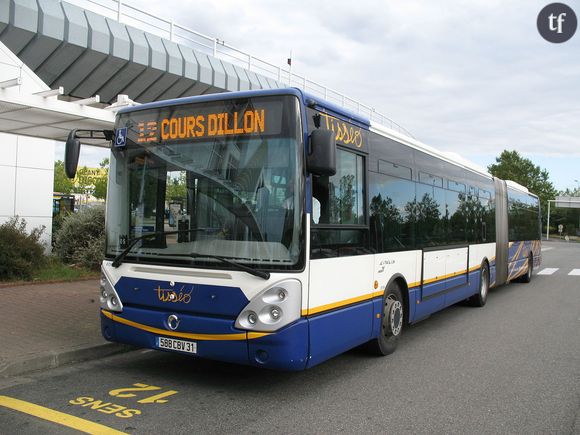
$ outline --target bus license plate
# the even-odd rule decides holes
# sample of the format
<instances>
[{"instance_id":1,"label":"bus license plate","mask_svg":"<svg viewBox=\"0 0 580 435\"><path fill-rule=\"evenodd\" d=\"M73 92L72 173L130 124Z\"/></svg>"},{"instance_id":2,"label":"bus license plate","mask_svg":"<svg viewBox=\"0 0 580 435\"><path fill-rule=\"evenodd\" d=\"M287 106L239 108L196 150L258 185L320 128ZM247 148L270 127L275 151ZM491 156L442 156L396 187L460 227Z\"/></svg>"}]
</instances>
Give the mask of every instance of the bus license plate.
<instances>
[{"instance_id":1,"label":"bus license plate","mask_svg":"<svg viewBox=\"0 0 580 435\"><path fill-rule=\"evenodd\" d=\"M181 340L170 338L158 337L158 342L157 344L159 348L164 349L182 352L196 354L197 352L197 343L195 342Z\"/></svg>"}]
</instances>

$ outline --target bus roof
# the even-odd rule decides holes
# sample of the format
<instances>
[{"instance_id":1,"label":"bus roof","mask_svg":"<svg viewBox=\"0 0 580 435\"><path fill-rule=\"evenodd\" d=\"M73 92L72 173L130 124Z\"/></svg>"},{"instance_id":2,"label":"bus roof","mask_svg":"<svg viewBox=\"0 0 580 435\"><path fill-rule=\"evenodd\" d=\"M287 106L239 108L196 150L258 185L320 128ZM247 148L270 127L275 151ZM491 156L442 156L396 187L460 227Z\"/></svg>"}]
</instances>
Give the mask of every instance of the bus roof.
<instances>
[{"instance_id":1,"label":"bus roof","mask_svg":"<svg viewBox=\"0 0 580 435\"><path fill-rule=\"evenodd\" d=\"M370 120L360 115L327 101L321 99L303 91L297 88L279 88L281 89L256 90L231 92L194 96L146 103L128 107L119 110L119 114L183 104L192 103L199 103L217 101L223 99L226 94L230 99L258 97L273 95L292 95L297 97L306 105L313 107L322 108L347 120L362 124L368 128L370 125Z\"/></svg>"}]
</instances>

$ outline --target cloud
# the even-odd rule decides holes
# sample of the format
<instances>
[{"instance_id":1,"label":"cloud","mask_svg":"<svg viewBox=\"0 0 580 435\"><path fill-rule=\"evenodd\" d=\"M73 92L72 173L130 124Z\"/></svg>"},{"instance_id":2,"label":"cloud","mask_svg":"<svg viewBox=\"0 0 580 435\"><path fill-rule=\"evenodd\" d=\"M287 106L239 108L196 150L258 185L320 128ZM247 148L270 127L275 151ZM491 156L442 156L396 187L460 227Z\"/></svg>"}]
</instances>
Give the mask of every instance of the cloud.
<instances>
[{"instance_id":1,"label":"cloud","mask_svg":"<svg viewBox=\"0 0 580 435\"><path fill-rule=\"evenodd\" d=\"M284 67L291 49L293 54L293 71L352 97L384 113L410 130L421 140L441 149L457 152L464 156L489 154L496 155L505 147L540 156L580 157L580 124L579 119L580 81L580 32L565 44L550 44L542 39L536 29L537 13L548 3L544 0L453 0L434 2L425 0L385 1L376 0L361 2L296 0L292 2L213 0L199 0L193 3L174 0L155 1L140 5L144 9L226 42L255 56ZM580 17L580 1L570 4Z\"/></svg>"}]
</instances>

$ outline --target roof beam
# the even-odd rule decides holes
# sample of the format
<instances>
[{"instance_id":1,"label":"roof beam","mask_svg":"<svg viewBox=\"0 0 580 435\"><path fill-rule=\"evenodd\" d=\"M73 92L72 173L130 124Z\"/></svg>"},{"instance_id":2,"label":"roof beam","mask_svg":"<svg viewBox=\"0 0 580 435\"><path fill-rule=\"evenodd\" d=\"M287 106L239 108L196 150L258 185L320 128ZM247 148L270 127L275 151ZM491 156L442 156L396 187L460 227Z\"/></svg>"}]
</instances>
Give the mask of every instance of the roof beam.
<instances>
[{"instance_id":1,"label":"roof beam","mask_svg":"<svg viewBox=\"0 0 580 435\"><path fill-rule=\"evenodd\" d=\"M3 89L11 87L20 86L22 83L22 79L21 77L17 77L17 78L7 80L0 82L0 88Z\"/></svg>"},{"instance_id":2,"label":"roof beam","mask_svg":"<svg viewBox=\"0 0 580 435\"><path fill-rule=\"evenodd\" d=\"M60 86L56 89L51 89L44 91L37 92L32 95L34 95L46 98L55 96L64 95L64 86Z\"/></svg>"},{"instance_id":3,"label":"roof beam","mask_svg":"<svg viewBox=\"0 0 580 435\"><path fill-rule=\"evenodd\" d=\"M94 97L71 101L72 103L80 105L87 106L95 105L100 103L100 97L99 95L95 95Z\"/></svg>"}]
</instances>

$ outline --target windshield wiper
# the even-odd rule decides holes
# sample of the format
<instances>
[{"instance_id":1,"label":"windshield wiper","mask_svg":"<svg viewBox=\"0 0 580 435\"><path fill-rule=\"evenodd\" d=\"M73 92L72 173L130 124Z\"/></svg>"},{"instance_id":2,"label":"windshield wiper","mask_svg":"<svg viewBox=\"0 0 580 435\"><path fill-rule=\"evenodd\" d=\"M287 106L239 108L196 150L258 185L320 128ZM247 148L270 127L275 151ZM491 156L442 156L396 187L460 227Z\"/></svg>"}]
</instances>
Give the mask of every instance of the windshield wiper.
<instances>
[{"instance_id":1,"label":"windshield wiper","mask_svg":"<svg viewBox=\"0 0 580 435\"><path fill-rule=\"evenodd\" d=\"M116 268L122 264L123 260L136 244L140 241L148 238L169 235L185 233L199 232L202 231L207 232L215 228L194 228L196 229L184 230L180 230L164 232L156 232L150 233L131 239L128 244L126 248L113 259L112 266Z\"/></svg>"},{"instance_id":2,"label":"windshield wiper","mask_svg":"<svg viewBox=\"0 0 580 435\"><path fill-rule=\"evenodd\" d=\"M210 258L215 259L223 263L231 266L237 269L266 280L270 279L270 273L268 272L261 271L221 256L209 254L201 254L192 252L192 253L185 254L177 253L173 254L165 253L161 253L158 255L167 256L182 257L186 257L194 259L201 258Z\"/></svg>"}]
</instances>

